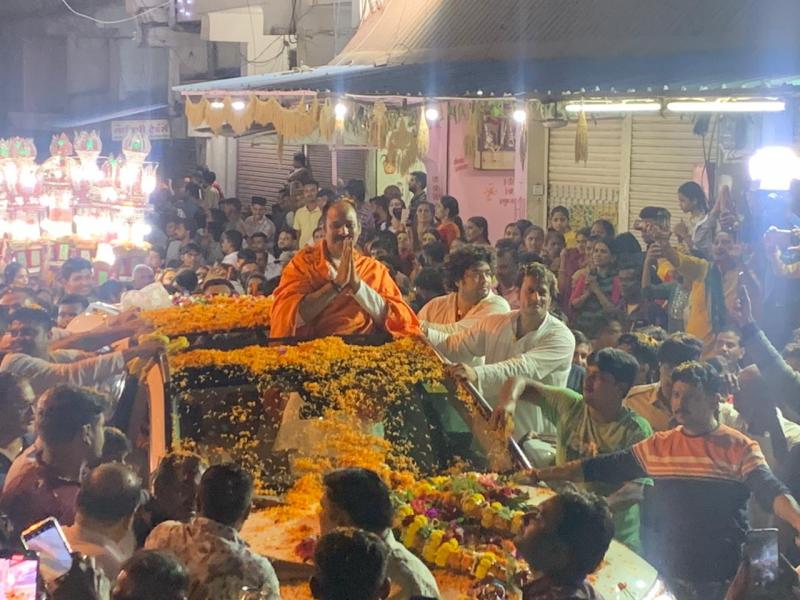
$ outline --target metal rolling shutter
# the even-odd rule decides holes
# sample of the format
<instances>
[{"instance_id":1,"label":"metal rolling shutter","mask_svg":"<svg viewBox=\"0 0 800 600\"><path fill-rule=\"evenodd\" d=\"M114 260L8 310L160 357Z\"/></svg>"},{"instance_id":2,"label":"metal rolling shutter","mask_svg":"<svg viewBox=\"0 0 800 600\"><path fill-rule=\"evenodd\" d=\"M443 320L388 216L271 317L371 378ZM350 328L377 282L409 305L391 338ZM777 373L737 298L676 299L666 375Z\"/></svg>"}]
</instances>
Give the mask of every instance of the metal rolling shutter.
<instances>
[{"instance_id":1,"label":"metal rolling shutter","mask_svg":"<svg viewBox=\"0 0 800 600\"><path fill-rule=\"evenodd\" d=\"M336 149L337 171L337 178L346 184L351 179L355 179L366 180L366 166L368 150L364 149L345 149Z\"/></svg>"},{"instance_id":2,"label":"metal rolling shutter","mask_svg":"<svg viewBox=\"0 0 800 600\"><path fill-rule=\"evenodd\" d=\"M332 164L330 147L326 145L308 145L306 150L308 162L309 162L313 176L319 183L321 188L332 187Z\"/></svg>"},{"instance_id":3,"label":"metal rolling shutter","mask_svg":"<svg viewBox=\"0 0 800 600\"><path fill-rule=\"evenodd\" d=\"M616 224L620 189L620 166L622 142L622 119L618 118L589 120L588 148L589 156L587 163L575 163L576 122L572 122L566 127L549 130L548 159L548 209L558 205L567 206L571 212L571 221L575 229L587 225L597 218L605 218Z\"/></svg>"},{"instance_id":4,"label":"metal rolling shutter","mask_svg":"<svg viewBox=\"0 0 800 600\"><path fill-rule=\"evenodd\" d=\"M246 205L250 200L252 196L266 196L269 206L276 202L278 190L287 184L287 179L292 167L292 157L295 152L302 150L302 146L284 144L282 158L278 158L277 145L272 143L254 143L244 138L240 138L237 146L237 197Z\"/></svg>"},{"instance_id":5,"label":"metal rolling shutter","mask_svg":"<svg viewBox=\"0 0 800 600\"><path fill-rule=\"evenodd\" d=\"M671 212L674 224L682 214L677 199L677 188L684 182L692 180L694 168L704 163L702 138L693 134L693 124L691 119L674 116L664 117L634 116L632 128L629 220L631 229L641 209L646 206L660 206L666 208Z\"/></svg>"}]
</instances>

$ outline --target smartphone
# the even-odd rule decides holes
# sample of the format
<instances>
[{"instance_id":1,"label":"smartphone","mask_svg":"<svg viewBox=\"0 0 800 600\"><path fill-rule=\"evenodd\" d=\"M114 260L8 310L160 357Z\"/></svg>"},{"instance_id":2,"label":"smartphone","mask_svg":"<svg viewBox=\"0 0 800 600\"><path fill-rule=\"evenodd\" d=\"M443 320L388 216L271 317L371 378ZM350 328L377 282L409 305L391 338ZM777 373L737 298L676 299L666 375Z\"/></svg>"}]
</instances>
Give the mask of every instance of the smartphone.
<instances>
[{"instance_id":1,"label":"smartphone","mask_svg":"<svg viewBox=\"0 0 800 600\"><path fill-rule=\"evenodd\" d=\"M780 555L778 544L778 529L770 528L768 529L755 529L748 532L743 548L744 555L748 561L750 569L750 587L754 590L761 590L778 580Z\"/></svg>"},{"instance_id":2,"label":"smartphone","mask_svg":"<svg viewBox=\"0 0 800 600\"><path fill-rule=\"evenodd\" d=\"M35 552L9 551L0 551L0 598L19 600L37 600L38 592L39 560Z\"/></svg>"},{"instance_id":3,"label":"smartphone","mask_svg":"<svg viewBox=\"0 0 800 600\"><path fill-rule=\"evenodd\" d=\"M51 582L67 573L72 565L71 549L60 525L56 519L51 517L33 525L22 532L21 539L24 547L28 550L34 551L39 554L40 570L43 578L47 583Z\"/></svg>"},{"instance_id":4,"label":"smartphone","mask_svg":"<svg viewBox=\"0 0 800 600\"><path fill-rule=\"evenodd\" d=\"M402 209L401 217L400 222L403 223L408 223L410 219L410 210L406 208L407 209Z\"/></svg>"}]
</instances>

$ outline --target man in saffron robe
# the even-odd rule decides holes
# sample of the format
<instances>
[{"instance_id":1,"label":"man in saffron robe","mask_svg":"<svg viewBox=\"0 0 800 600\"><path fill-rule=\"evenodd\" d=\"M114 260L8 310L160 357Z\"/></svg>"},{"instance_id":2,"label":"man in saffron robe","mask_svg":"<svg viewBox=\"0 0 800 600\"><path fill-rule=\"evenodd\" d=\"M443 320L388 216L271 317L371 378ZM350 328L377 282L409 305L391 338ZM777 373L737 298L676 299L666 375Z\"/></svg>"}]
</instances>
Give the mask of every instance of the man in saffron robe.
<instances>
[{"instance_id":1,"label":"man in saffron robe","mask_svg":"<svg viewBox=\"0 0 800 600\"><path fill-rule=\"evenodd\" d=\"M354 248L354 240L358 239L360 228L356 210L348 200L338 200L326 204L322 217L326 238L312 246L304 247L284 269L279 286L274 293L274 302L271 314L271 337L322 337L330 335L366 334L385 331L395 336L420 334L419 322L411 308L407 305L385 266L377 260L363 255Z\"/></svg>"}]
</instances>

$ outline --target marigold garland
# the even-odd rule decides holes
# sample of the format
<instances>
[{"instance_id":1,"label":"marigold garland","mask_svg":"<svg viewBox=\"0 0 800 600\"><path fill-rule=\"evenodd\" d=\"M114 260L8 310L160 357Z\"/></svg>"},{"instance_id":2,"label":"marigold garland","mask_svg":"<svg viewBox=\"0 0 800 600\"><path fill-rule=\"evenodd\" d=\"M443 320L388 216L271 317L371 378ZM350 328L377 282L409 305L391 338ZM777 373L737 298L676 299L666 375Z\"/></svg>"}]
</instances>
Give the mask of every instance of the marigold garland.
<instances>
[{"instance_id":1,"label":"marigold garland","mask_svg":"<svg viewBox=\"0 0 800 600\"><path fill-rule=\"evenodd\" d=\"M513 508L499 502L488 492L489 480L478 483L479 476L441 477L418 481L415 466L402 447L353 426L353 416L375 420L385 418L387 406L409 399L413 387L421 383L444 383L445 375L442 363L428 346L413 338L402 338L380 346L353 346L338 338L323 338L293 346L251 347L227 351L198 349L170 357L174 383L179 389L191 381L192 388L202 383L203 371L210 369L214 378L222 371L242 373L263 390L298 391L307 398L322 398L329 401L318 422L323 431L320 446L295 455L290 463L294 482L284 496L285 505L254 513L242 533L257 552L261 541L269 543L264 534L277 525L284 526L289 544L299 544L309 535L323 492L322 477L332 469L357 466L376 471L394 492L399 518L397 525L398 538L408 542L408 546L430 564L444 569L439 575L467 577L459 582L480 580L491 574L507 580L519 571L510 546L479 540L456 547L447 531L427 512L435 503L456 502L460 511L469 496L469 516L479 512L480 521L491 519L492 532L509 536L522 526L519 502ZM217 453L233 458L257 474L256 487L263 492L268 488L259 476L263 470L259 456L262 442L257 433L266 421L257 401L243 400L231 407L219 403L202 416L204 422L223 423L220 448L203 448L205 455ZM470 411L478 410L471 396L459 387L458 394ZM482 490L492 502L478 502L476 494ZM433 504L417 515L422 500ZM466 477L473 483L465 487Z\"/></svg>"},{"instance_id":2,"label":"marigold garland","mask_svg":"<svg viewBox=\"0 0 800 600\"><path fill-rule=\"evenodd\" d=\"M211 298L199 297L180 305L162 309L143 311L140 316L161 333L170 337L183 334L207 332L218 332L241 328L269 327L269 317L273 301L272 297L240 296L216 296Z\"/></svg>"},{"instance_id":3,"label":"marigold garland","mask_svg":"<svg viewBox=\"0 0 800 600\"><path fill-rule=\"evenodd\" d=\"M381 346L363 346L349 345L339 338L329 337L289 346L268 347L252 346L228 351L205 349L190 351L170 358L174 379L181 381L183 371L190 369L242 367L263 389L275 388L284 392L297 391L313 398L335 401L338 408L352 414L376 413L397 401L407 398L413 386L426 381L441 381L446 377L442 365L431 349L412 338L402 338Z\"/></svg>"}]
</instances>

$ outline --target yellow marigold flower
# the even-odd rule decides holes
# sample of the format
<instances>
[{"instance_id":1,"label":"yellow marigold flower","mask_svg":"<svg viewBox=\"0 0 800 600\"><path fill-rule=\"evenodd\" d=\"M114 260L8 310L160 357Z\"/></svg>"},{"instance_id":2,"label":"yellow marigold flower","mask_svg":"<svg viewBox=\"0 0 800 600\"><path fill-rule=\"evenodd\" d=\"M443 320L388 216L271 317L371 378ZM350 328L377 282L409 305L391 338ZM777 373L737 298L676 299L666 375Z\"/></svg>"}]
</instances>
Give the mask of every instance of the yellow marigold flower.
<instances>
[{"instance_id":1,"label":"yellow marigold flower","mask_svg":"<svg viewBox=\"0 0 800 600\"><path fill-rule=\"evenodd\" d=\"M195 302L167 308L144 311L140 315L160 333L172 337L178 335L192 333L226 331L231 329L269 327L269 317L273 301L272 297L240 296L216 296L211 298L198 298Z\"/></svg>"}]
</instances>

